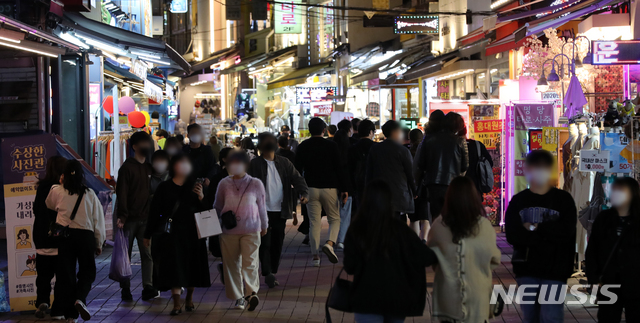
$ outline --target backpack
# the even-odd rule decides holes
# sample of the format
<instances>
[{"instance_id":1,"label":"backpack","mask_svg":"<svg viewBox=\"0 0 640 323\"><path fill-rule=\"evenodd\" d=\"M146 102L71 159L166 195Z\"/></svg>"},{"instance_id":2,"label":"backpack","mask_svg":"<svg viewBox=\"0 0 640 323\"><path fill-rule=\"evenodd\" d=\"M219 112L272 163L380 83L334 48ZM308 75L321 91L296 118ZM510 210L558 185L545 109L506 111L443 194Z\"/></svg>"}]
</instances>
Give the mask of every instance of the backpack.
<instances>
[{"instance_id":1,"label":"backpack","mask_svg":"<svg viewBox=\"0 0 640 323\"><path fill-rule=\"evenodd\" d=\"M476 141L476 145L478 156L478 162L476 171L479 178L479 182L481 193L488 193L492 191L494 183L494 179L492 167L489 161L482 155L480 142Z\"/></svg>"}]
</instances>

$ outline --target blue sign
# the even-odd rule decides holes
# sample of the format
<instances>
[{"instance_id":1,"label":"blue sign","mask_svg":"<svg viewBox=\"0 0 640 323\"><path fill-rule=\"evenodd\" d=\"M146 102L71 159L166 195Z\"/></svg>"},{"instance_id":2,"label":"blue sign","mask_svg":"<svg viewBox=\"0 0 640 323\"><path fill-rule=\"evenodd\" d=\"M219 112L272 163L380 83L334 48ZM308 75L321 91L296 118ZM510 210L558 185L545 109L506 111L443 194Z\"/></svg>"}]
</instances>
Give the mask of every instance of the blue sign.
<instances>
[{"instance_id":1,"label":"blue sign","mask_svg":"<svg viewBox=\"0 0 640 323\"><path fill-rule=\"evenodd\" d=\"M173 13L185 13L188 11L188 7L187 0L173 0L171 3L170 8L170 12Z\"/></svg>"}]
</instances>

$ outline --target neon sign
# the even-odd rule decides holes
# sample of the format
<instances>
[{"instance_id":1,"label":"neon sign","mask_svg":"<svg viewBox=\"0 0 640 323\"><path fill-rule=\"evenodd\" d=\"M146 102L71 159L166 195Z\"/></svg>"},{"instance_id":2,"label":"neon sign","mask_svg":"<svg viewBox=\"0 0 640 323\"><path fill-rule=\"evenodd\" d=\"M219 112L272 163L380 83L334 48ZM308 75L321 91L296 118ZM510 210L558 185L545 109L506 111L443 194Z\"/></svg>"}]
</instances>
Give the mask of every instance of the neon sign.
<instances>
[{"instance_id":1,"label":"neon sign","mask_svg":"<svg viewBox=\"0 0 640 323\"><path fill-rule=\"evenodd\" d=\"M399 16L395 18L394 29L395 34L439 34L439 20L438 16Z\"/></svg>"},{"instance_id":2,"label":"neon sign","mask_svg":"<svg viewBox=\"0 0 640 323\"><path fill-rule=\"evenodd\" d=\"M592 41L592 52L593 54L592 65L613 65L636 64L640 64L640 40L630 40L626 41L618 40L614 40L610 41Z\"/></svg>"}]
</instances>

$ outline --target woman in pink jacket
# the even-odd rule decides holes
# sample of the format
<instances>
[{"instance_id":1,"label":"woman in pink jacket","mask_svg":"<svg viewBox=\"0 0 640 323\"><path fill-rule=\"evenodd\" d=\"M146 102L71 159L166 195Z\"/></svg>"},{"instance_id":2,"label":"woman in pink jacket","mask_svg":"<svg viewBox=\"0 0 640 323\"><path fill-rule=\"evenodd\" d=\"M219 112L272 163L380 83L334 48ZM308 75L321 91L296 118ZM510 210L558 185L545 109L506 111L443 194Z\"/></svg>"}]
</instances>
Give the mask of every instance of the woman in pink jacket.
<instances>
[{"instance_id":1,"label":"woman in pink jacket","mask_svg":"<svg viewBox=\"0 0 640 323\"><path fill-rule=\"evenodd\" d=\"M231 176L225 178L219 183L213 208L222 219L223 233L220 237L226 293L228 298L236 301L235 305L236 309L244 309L248 302L248 311L254 311L259 302L257 294L260 285L259 274L259 249L261 241L261 237L267 233L268 221L265 198L265 190L262 182L246 173L250 159L247 154L241 151L230 154L227 158L227 170ZM226 220L235 218L235 226Z\"/></svg>"}]
</instances>

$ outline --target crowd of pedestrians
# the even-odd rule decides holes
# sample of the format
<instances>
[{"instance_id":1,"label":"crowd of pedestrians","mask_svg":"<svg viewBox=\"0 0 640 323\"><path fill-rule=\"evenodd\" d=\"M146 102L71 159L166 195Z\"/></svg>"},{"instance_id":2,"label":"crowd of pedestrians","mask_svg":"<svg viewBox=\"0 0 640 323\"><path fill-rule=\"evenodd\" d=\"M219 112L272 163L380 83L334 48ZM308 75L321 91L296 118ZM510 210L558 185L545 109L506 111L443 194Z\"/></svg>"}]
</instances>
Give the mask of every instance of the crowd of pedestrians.
<instances>
[{"instance_id":1,"label":"crowd of pedestrians","mask_svg":"<svg viewBox=\"0 0 640 323\"><path fill-rule=\"evenodd\" d=\"M500 264L501 253L496 245L496 231L486 217L482 194L486 193L480 164L493 158L482 143L468 139L464 119L457 113L435 110L424 128L409 131L392 119L381 126L382 140L376 144L377 128L371 120L344 120L331 127L318 117L307 122L311 137L299 143L285 125L277 135L265 132L258 135L257 146L249 136L237 142L235 147L222 147L215 135L205 145L203 128L194 123L187 128L188 145L162 131L154 136L162 140L163 149L153 152L153 138L142 131L132 135L129 142L135 154L120 167L116 187L115 227L127 234L129 257L136 241L140 252L143 301L155 298L169 290L173 299L172 315L194 311L194 289L210 287L209 252L220 259L217 267L227 295L237 309L255 310L259 304L260 275L269 289L277 287L287 220L298 226L297 206L301 205L303 224L310 250L309 266L321 267L322 256L334 265L340 261L336 250L342 249L344 270L354 278L348 297L356 322L402 322L407 317L423 315L427 292L426 267L434 267L432 317L442 322L486 322L491 316L492 270ZM39 181L35 204L34 241L38 250L37 315L41 319L50 308L52 317L74 321L80 316L86 321L92 316L85 304L96 274L94 255L101 253L105 237L104 214L96 195L85 186L81 163L54 156L48 162L46 175ZM515 247L512 262L517 284L539 286L524 297L531 302L521 305L524 322L563 322L564 304L540 302L537 295L547 289L559 294L573 272L577 213L571 194L551 186L554 157L546 151L533 151L527 155L523 169L530 188L513 196L505 215L506 240ZM627 178L612 183L611 208L597 217L586 254L587 276L591 284L621 284L618 303L600 306L598 316L601 322L619 322L624 309L627 322L640 321L636 302L638 233L640 205L640 188L635 180ZM223 234L200 240L194 214L213 209L220 218ZM122 301L133 301L130 280L120 282ZM55 303L50 304L51 278L56 274ZM329 224L328 236L323 237L321 228L323 215ZM50 233L59 229L59 237Z\"/></svg>"}]
</instances>

